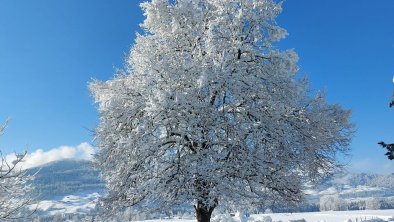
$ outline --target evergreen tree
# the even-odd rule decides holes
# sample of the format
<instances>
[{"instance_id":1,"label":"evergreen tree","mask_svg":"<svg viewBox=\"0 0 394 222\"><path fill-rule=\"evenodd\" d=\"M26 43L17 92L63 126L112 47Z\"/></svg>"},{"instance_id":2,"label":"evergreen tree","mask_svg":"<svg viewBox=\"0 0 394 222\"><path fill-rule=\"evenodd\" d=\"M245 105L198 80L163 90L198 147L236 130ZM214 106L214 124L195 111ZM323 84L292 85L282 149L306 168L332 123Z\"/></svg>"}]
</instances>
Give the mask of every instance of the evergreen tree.
<instances>
[{"instance_id":1,"label":"evergreen tree","mask_svg":"<svg viewBox=\"0 0 394 222\"><path fill-rule=\"evenodd\" d=\"M393 160L394 158L394 143L390 144L386 144L386 143L382 141L381 140L378 144L382 146L382 148L388 149L386 150L389 151L384 154L388 157L389 160ZM393 92L393 96L392 100L389 105L390 109L393 105L394 107L394 94ZM394 76L393 78L393 83L394 81Z\"/></svg>"}]
</instances>

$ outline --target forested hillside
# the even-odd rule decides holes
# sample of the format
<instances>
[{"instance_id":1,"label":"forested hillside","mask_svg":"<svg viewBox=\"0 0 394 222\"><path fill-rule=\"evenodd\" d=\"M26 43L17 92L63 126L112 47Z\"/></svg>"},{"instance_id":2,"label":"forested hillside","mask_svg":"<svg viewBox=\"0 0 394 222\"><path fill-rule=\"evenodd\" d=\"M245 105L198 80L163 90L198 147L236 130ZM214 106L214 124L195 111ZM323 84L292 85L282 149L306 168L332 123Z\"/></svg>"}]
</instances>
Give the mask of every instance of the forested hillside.
<instances>
[{"instance_id":1,"label":"forested hillside","mask_svg":"<svg viewBox=\"0 0 394 222\"><path fill-rule=\"evenodd\" d=\"M92 169L91 162L84 160L76 160L68 159L49 163L40 167L29 169L29 174L35 174L35 179L33 182L35 192L40 200L52 200L62 198L63 196L77 194L86 194L96 192L101 193L104 189L104 184L99 178L99 171Z\"/></svg>"}]
</instances>

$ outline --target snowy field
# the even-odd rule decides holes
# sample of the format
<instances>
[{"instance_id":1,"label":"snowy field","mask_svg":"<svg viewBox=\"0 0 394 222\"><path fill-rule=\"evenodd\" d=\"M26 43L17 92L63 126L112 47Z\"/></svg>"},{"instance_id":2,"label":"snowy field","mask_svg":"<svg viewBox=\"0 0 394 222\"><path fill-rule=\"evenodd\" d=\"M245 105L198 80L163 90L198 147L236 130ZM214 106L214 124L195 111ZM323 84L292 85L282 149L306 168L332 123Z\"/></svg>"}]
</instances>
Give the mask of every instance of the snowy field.
<instances>
[{"instance_id":1,"label":"snowy field","mask_svg":"<svg viewBox=\"0 0 394 222\"><path fill-rule=\"evenodd\" d=\"M30 206L30 209L33 210L37 207L37 209L48 213L48 215L54 215L58 213L87 213L95 208L95 201L101 196L97 193L93 193L79 196L75 195L71 195L65 196L59 200L46 200L38 202L38 206L34 205Z\"/></svg>"},{"instance_id":2,"label":"snowy field","mask_svg":"<svg viewBox=\"0 0 394 222\"><path fill-rule=\"evenodd\" d=\"M290 213L270 214L266 214L252 215L248 218L243 218L238 215L231 217L223 215L219 215L214 217L211 221L214 222L269 222L305 222L303 221L310 222L359 222L363 221L367 222L373 222L394 221L393 216L394 218L394 210L366 210L364 211L336 211L322 212L300 213ZM160 219L158 220L147 220L142 222L195 222L195 219Z\"/></svg>"},{"instance_id":3,"label":"snowy field","mask_svg":"<svg viewBox=\"0 0 394 222\"><path fill-rule=\"evenodd\" d=\"M335 211L321 212L301 213L297 213L289 214L291 213L277 214L268 214L272 219L272 221L284 221L282 222L288 221L305 219L305 221L310 222L348 222L353 221L351 222L360 221L389 221L394 215L394 210L367 210L363 211ZM264 216L258 215L253 215L256 219L260 219ZM382 220L375 220L380 219Z\"/></svg>"}]
</instances>

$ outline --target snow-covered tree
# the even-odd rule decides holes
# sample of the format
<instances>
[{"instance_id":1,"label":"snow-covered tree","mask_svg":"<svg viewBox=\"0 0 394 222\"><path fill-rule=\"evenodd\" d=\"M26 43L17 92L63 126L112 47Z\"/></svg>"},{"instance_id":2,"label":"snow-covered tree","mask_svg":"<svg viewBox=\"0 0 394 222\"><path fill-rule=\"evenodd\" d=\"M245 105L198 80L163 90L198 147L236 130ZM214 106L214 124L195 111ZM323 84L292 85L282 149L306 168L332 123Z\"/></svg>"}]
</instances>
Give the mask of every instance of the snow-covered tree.
<instances>
[{"instance_id":1,"label":"snow-covered tree","mask_svg":"<svg viewBox=\"0 0 394 222\"><path fill-rule=\"evenodd\" d=\"M1 150L0 153L0 210L0 221L6 219L19 218L31 215L32 212L25 208L27 205L32 203L32 199L30 194L31 188L29 182L32 178L32 176L26 174L26 172L20 169L20 164L23 160L26 154L26 153L21 154L17 154L15 159L14 157L11 162L7 157L2 155ZM0 126L0 137L3 133L6 126Z\"/></svg>"},{"instance_id":2,"label":"snow-covered tree","mask_svg":"<svg viewBox=\"0 0 394 222\"><path fill-rule=\"evenodd\" d=\"M372 197L365 199L365 205L367 210L377 210L381 208L381 203L379 199Z\"/></svg>"},{"instance_id":3,"label":"snow-covered tree","mask_svg":"<svg viewBox=\"0 0 394 222\"><path fill-rule=\"evenodd\" d=\"M329 105L322 94L313 95L308 89L307 81L296 76L298 55L292 50L281 51L272 44L286 36L287 32L276 24L275 19L281 10L281 4L271 0L179 0L175 1L155 0L141 4L146 18L142 25L144 33L138 36L129 56L125 70L113 79L105 82L96 81L90 84L90 88L99 107L100 123L96 130L99 151L96 157L96 164L102 171L102 177L107 183L108 193L103 203L105 208L110 211L130 206L146 210L164 210L189 204L194 206L198 221L209 221L212 211L217 207L246 206L252 204L270 204L274 201L296 203L302 199L304 184L324 177L339 165L336 159L338 154L346 153L352 132L352 126L349 122L350 112L343 109L338 105Z\"/></svg>"},{"instance_id":4,"label":"snow-covered tree","mask_svg":"<svg viewBox=\"0 0 394 222\"><path fill-rule=\"evenodd\" d=\"M325 195L321 197L319 202L320 206L320 211L338 211L342 209L342 200L340 199L338 195Z\"/></svg>"}]
</instances>

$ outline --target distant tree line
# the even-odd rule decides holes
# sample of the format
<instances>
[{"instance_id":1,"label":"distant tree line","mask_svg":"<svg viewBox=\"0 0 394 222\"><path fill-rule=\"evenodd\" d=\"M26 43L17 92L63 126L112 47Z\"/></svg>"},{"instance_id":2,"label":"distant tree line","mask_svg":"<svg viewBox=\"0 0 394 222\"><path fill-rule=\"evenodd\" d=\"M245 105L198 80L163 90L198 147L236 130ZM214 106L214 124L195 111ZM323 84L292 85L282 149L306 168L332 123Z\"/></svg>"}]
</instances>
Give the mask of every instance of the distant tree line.
<instances>
[{"instance_id":1,"label":"distant tree line","mask_svg":"<svg viewBox=\"0 0 394 222\"><path fill-rule=\"evenodd\" d=\"M394 197L378 198L370 197L366 198L352 199L343 199L336 195L325 195L320 198L320 211L337 211L360 210L369 210L390 209L394 209Z\"/></svg>"}]
</instances>

